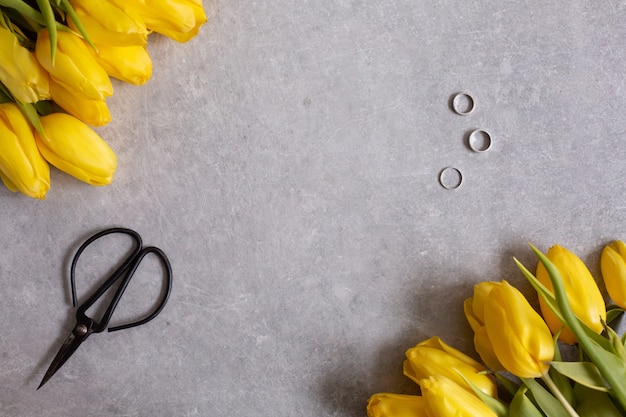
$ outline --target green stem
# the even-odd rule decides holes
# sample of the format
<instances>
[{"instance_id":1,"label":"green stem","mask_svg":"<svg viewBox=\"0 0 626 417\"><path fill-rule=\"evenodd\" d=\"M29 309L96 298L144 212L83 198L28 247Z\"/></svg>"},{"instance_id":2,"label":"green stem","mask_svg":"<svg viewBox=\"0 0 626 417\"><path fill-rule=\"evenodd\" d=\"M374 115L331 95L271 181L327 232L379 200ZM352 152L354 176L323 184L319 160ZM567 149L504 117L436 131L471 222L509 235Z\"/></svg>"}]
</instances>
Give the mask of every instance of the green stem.
<instances>
[{"instance_id":1,"label":"green stem","mask_svg":"<svg viewBox=\"0 0 626 417\"><path fill-rule=\"evenodd\" d=\"M552 379L547 372L541 376L541 378L552 393L565 409L571 417L580 417L568 401Z\"/></svg>"}]
</instances>

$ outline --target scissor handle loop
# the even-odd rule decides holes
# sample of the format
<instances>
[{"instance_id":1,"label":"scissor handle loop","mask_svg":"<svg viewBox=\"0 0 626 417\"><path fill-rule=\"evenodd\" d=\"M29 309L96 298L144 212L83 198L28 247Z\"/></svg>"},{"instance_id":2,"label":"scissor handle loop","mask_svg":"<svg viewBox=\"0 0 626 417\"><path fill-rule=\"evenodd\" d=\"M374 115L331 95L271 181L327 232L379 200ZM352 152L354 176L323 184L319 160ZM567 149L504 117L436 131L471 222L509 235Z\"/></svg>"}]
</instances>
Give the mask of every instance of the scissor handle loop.
<instances>
[{"instance_id":1,"label":"scissor handle loop","mask_svg":"<svg viewBox=\"0 0 626 417\"><path fill-rule=\"evenodd\" d=\"M134 230L123 228L110 228L97 233L86 240L79 248L76 252L72 261L70 271L70 278L72 301L72 306L77 307L77 301L75 279L75 271L78 260L83 251L92 243L96 240L104 236L115 233L119 233L126 234L132 237L136 244L131 254L112 276L112 278L125 269L126 269L132 260L139 252L142 246L142 240L139 234ZM110 279L96 291L85 304L89 303L88 307L90 306L114 283L117 278L112 280Z\"/></svg>"},{"instance_id":2,"label":"scissor handle loop","mask_svg":"<svg viewBox=\"0 0 626 417\"><path fill-rule=\"evenodd\" d=\"M145 256L150 253L154 253L162 262L166 272L166 286L164 294L159 303L153 311L145 317L137 321L131 323L115 326L108 329L109 332L130 328L144 324L152 320L161 312L168 300L171 292L172 280L172 271L170 262L165 253L159 248L151 246L142 249L135 257L126 276L118 289L101 322L106 327L116 306L120 299L134 273Z\"/></svg>"},{"instance_id":3,"label":"scissor handle loop","mask_svg":"<svg viewBox=\"0 0 626 417\"><path fill-rule=\"evenodd\" d=\"M83 251L96 240L109 234L120 233L131 236L136 244L131 253L112 275L83 303L78 308L76 314L78 322L85 323L90 322L92 331L96 333L102 332L107 327L113 313L130 280L144 257L150 253L155 253L161 260L166 271L167 279L165 293L155 310L146 317L135 322L109 328L109 332L125 329L147 323L160 313L168 299L171 291L172 279L172 274L170 262L163 251L155 247L147 247L142 249L142 241L140 235L131 229L121 228L110 228L95 234L84 242L77 251L72 262L70 270L70 277L73 307L76 307L75 271L77 262ZM123 275L123 279L107 309L99 322L86 316L86 311Z\"/></svg>"}]
</instances>

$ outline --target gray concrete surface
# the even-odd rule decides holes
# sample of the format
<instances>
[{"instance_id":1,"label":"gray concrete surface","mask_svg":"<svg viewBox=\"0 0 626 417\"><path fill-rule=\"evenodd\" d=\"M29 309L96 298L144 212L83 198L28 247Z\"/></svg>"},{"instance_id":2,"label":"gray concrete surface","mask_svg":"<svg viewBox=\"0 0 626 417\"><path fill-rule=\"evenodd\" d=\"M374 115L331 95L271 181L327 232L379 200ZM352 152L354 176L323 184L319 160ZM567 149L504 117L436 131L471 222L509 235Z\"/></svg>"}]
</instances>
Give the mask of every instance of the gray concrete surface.
<instances>
[{"instance_id":1,"label":"gray concrete surface","mask_svg":"<svg viewBox=\"0 0 626 417\"><path fill-rule=\"evenodd\" d=\"M626 239L625 77L626 49L625 1L391 0L385 2L300 0L252 1L204 1L210 19L196 39L184 46L156 35L150 37L155 76L146 87L117 84L110 105L114 123L99 130L117 153L120 167L111 187L92 188L54 170L52 188L45 203L1 190L0 416L364 416L366 399L376 391L416 392L400 372L405 349L436 333L458 348L471 348L471 334L463 319L461 303L478 280L505 278L525 288L511 256L533 265L527 240L544 249L557 242L578 253L596 273L600 246L612 239ZM80 242L95 231L112 226L132 227L169 254L175 274L172 296L163 313L148 325L122 332L93 335L44 388L34 391L73 322L68 290L68 261ZM151 305L160 272L147 265L120 308L121 316L136 314L135 307ZM473 94L477 107L470 116L458 116L449 109L450 95L463 90ZM486 153L471 153L464 139L476 127L490 131L494 146ZM439 171L453 165L463 172L464 181L457 190L444 190L438 183ZM108 258L104 249L84 271L105 270ZM88 272L78 286L86 291L90 284Z\"/></svg>"}]
</instances>

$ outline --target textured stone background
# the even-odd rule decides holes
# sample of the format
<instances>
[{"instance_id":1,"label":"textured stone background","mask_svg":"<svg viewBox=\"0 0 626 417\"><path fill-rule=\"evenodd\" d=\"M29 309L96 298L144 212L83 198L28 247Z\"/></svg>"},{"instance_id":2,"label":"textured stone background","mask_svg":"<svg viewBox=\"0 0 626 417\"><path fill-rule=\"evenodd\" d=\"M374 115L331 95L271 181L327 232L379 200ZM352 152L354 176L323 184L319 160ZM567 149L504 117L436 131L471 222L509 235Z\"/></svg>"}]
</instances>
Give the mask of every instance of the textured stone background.
<instances>
[{"instance_id":1,"label":"textured stone background","mask_svg":"<svg viewBox=\"0 0 626 417\"><path fill-rule=\"evenodd\" d=\"M472 336L462 316L462 303L478 280L506 278L528 291L513 263L512 255L534 267L527 240L544 249L557 242L578 253L596 274L600 247L612 239L626 239L625 121L626 1L527 1L319 0L231 1L209 0L204 2L210 19L196 39L184 46L153 34L149 48L155 64L153 79L144 88L115 84L116 94L109 100L114 122L99 131L117 153L120 166L112 186L92 188L54 169L52 190L44 203L0 190L0 287L0 416L364 416L366 399L375 391L417 392L400 371L405 349L436 333L458 348L470 349ZM169 254L175 273L174 291L164 312L148 325L126 331L92 336L41 391L34 390L73 322L68 291L68 260L81 241L95 231L112 226L132 227ZM158 289L156 263L146 264L120 307L118 321L150 305ZM491 132L494 146L486 153L471 153L465 142L466 134L478 126ZM476 99L476 111L465 117L454 114L448 106L452 93L469 91ZM78 285L84 291L109 261L107 247L95 253ZM438 172L450 164L464 172L462 187L448 192L437 183Z\"/></svg>"}]
</instances>

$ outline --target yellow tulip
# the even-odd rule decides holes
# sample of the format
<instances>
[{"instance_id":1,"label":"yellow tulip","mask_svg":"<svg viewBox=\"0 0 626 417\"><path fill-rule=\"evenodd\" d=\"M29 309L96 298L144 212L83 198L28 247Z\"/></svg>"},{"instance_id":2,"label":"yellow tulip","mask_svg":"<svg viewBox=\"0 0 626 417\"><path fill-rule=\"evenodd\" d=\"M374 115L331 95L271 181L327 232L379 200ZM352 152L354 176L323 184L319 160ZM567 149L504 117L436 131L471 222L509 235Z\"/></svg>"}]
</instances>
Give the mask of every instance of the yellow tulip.
<instances>
[{"instance_id":1,"label":"yellow tulip","mask_svg":"<svg viewBox=\"0 0 626 417\"><path fill-rule=\"evenodd\" d=\"M37 61L33 53L19 43L18 38L7 28L0 26L0 80L10 91L16 99L24 103L34 103L41 100L45 100L50 97L48 87L48 74Z\"/></svg>"},{"instance_id":2,"label":"yellow tulip","mask_svg":"<svg viewBox=\"0 0 626 417\"><path fill-rule=\"evenodd\" d=\"M420 343L406 352L407 358L404 362L404 374L418 384L420 380L437 375L445 376L473 394L472 390L458 373L460 373L482 391L493 397L497 397L497 390L495 382L492 377L483 373L486 369L482 365L460 351L448 345L436 336Z\"/></svg>"},{"instance_id":3,"label":"yellow tulip","mask_svg":"<svg viewBox=\"0 0 626 417\"><path fill-rule=\"evenodd\" d=\"M148 31L144 24L128 15L119 7L107 0L72 0L72 4L90 40L95 44L102 44L120 46L145 45L147 44ZM71 18L68 22L70 27L76 31L79 31Z\"/></svg>"},{"instance_id":4,"label":"yellow tulip","mask_svg":"<svg viewBox=\"0 0 626 417\"><path fill-rule=\"evenodd\" d=\"M107 105L104 100L94 100L88 99L81 95L67 89L53 80L50 80L50 91L52 100L69 113L80 120L92 126L103 126L111 121L111 116Z\"/></svg>"},{"instance_id":5,"label":"yellow tulip","mask_svg":"<svg viewBox=\"0 0 626 417\"><path fill-rule=\"evenodd\" d=\"M144 23L147 28L171 38L179 42L185 42L196 36L201 25L205 23L207 19L201 0L111 0L119 7L123 9L130 15Z\"/></svg>"},{"instance_id":6,"label":"yellow tulip","mask_svg":"<svg viewBox=\"0 0 626 417\"><path fill-rule=\"evenodd\" d=\"M38 151L31 126L15 103L1 103L0 108L0 176L5 185L12 191L19 191L33 198L44 199L46 194L50 187L49 166Z\"/></svg>"},{"instance_id":7,"label":"yellow tulip","mask_svg":"<svg viewBox=\"0 0 626 417\"><path fill-rule=\"evenodd\" d=\"M602 321L606 320L606 307L601 293L593 277L583 262L574 254L565 248L555 244L546 254L547 258L555 265L561 274L569 303L575 315L595 332L599 333L603 331ZM553 334L563 329L558 340L571 344L578 342L576 337L567 327L563 328L563 324L552 312L540 296L540 305L542 314ZM554 290L548 274L541 261L537 267L536 276L539 281L551 291Z\"/></svg>"},{"instance_id":8,"label":"yellow tulip","mask_svg":"<svg viewBox=\"0 0 626 417\"><path fill-rule=\"evenodd\" d=\"M189 0L188 5L192 9L194 17L194 25L190 31L180 31L175 29L171 30L165 27L155 31L176 41L182 43L189 41L197 35L201 26L207 21L207 18L204 9L200 0L195 1L193 0Z\"/></svg>"},{"instance_id":9,"label":"yellow tulip","mask_svg":"<svg viewBox=\"0 0 626 417\"><path fill-rule=\"evenodd\" d=\"M498 417L493 410L492 410L476 396L471 394L448 378L441 376L432 376L419 382L425 402L428 416L443 417Z\"/></svg>"},{"instance_id":10,"label":"yellow tulip","mask_svg":"<svg viewBox=\"0 0 626 417\"><path fill-rule=\"evenodd\" d=\"M151 78L152 72L152 61L145 46L123 46L97 45L97 51L94 51L96 60L100 65L110 76L134 85L143 85Z\"/></svg>"},{"instance_id":11,"label":"yellow tulip","mask_svg":"<svg viewBox=\"0 0 626 417\"><path fill-rule=\"evenodd\" d=\"M407 395L388 393L379 393L371 396L368 401L367 412L367 417L427 417L426 410L426 405L423 398L419 396Z\"/></svg>"},{"instance_id":12,"label":"yellow tulip","mask_svg":"<svg viewBox=\"0 0 626 417\"><path fill-rule=\"evenodd\" d=\"M601 270L604 282L608 293L612 300L622 309L626 309L626 244L621 241L614 241L609 245L604 247L601 256Z\"/></svg>"},{"instance_id":13,"label":"yellow tulip","mask_svg":"<svg viewBox=\"0 0 626 417\"><path fill-rule=\"evenodd\" d=\"M53 113L41 118L42 125L47 138L43 138L36 132L37 144L41 153L47 161L59 169L87 183L94 185L105 185L111 182L117 166L116 156L111 149L98 134L81 121L65 113Z\"/></svg>"},{"instance_id":14,"label":"yellow tulip","mask_svg":"<svg viewBox=\"0 0 626 417\"><path fill-rule=\"evenodd\" d=\"M474 333L474 347L485 365L493 371L505 370L498 360L484 325L484 312L489 293L494 287L502 284L497 282L486 281L475 285L473 297L466 299L464 303L464 313Z\"/></svg>"},{"instance_id":15,"label":"yellow tulip","mask_svg":"<svg viewBox=\"0 0 626 417\"><path fill-rule=\"evenodd\" d=\"M490 291L485 306L485 327L494 352L500 362L506 370L521 378L535 378L544 375L549 369L548 362L554 359L554 345L549 328L538 313L531 306L523 295L506 281L502 281L502 285L496 286Z\"/></svg>"},{"instance_id":16,"label":"yellow tulip","mask_svg":"<svg viewBox=\"0 0 626 417\"><path fill-rule=\"evenodd\" d=\"M97 62L82 39L70 32L61 31L57 32L57 50L55 63L51 61L49 33L45 28L38 33L35 52L37 58L41 64L50 74L51 78L68 90L80 94L92 100L103 100L114 92L108 75Z\"/></svg>"}]
</instances>

